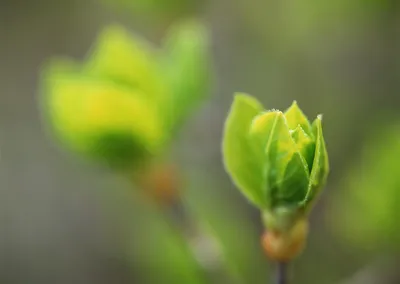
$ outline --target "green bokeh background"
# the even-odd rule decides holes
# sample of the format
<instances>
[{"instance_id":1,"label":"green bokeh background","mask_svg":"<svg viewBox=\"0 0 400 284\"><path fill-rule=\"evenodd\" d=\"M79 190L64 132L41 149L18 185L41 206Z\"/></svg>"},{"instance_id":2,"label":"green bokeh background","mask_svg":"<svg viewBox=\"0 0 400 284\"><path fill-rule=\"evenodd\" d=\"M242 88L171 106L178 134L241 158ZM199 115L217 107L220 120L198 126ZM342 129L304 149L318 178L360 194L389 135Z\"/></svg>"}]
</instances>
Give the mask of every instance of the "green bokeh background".
<instances>
[{"instance_id":1,"label":"green bokeh background","mask_svg":"<svg viewBox=\"0 0 400 284\"><path fill-rule=\"evenodd\" d=\"M223 266L218 260L209 261L210 276L205 283L270 283L272 265L259 252L259 240L262 230L259 213L240 194L224 171L221 158L221 143L223 124L235 92L246 92L256 96L265 106L284 110L295 99L310 119L323 112L324 133L330 158L331 170L327 186L311 217L311 233L306 251L292 266L293 283L366 283L363 277L372 283L400 283L400 273L395 269L399 260L400 213L391 202L398 197L399 141L398 127L386 128L400 120L400 5L394 0L319 1L315 0L285 1L247 1L243 0L181 1L165 2L144 8L98 0L49 1L1 0L0 5L0 212L0 283L204 283L202 276L186 258L188 254L174 228L166 222L166 214L157 210L134 192L123 178L118 178L101 168L95 168L60 150L42 129L37 97L39 70L44 60L56 54L83 58L101 28L116 21L158 44L171 23L185 16L197 16L203 19L211 32L215 77L211 97L186 123L171 150L172 159L181 168L185 183L185 207L193 221L183 221L179 210L175 217L186 228L201 228L201 233L219 240L220 250L229 265ZM349 202L364 183L369 185L364 194L379 193L379 198L361 198L367 205ZM357 218L348 218L343 212L366 210ZM200 251L214 250L209 237ZM382 216L372 222L366 221L371 216ZM363 234L370 234L368 241L364 241Z\"/></svg>"}]
</instances>

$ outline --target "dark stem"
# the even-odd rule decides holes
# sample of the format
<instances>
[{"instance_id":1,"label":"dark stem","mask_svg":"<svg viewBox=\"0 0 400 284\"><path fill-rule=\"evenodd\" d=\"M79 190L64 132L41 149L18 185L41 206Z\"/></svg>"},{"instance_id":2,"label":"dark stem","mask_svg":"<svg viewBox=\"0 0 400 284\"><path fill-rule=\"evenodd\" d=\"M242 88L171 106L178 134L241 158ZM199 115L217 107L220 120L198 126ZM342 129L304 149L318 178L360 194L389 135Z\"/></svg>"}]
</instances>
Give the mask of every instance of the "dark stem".
<instances>
[{"instance_id":1,"label":"dark stem","mask_svg":"<svg viewBox=\"0 0 400 284\"><path fill-rule=\"evenodd\" d=\"M287 269L288 271L287 263L282 262L278 262L280 263L277 263L276 274L276 284L288 284L288 274Z\"/></svg>"}]
</instances>

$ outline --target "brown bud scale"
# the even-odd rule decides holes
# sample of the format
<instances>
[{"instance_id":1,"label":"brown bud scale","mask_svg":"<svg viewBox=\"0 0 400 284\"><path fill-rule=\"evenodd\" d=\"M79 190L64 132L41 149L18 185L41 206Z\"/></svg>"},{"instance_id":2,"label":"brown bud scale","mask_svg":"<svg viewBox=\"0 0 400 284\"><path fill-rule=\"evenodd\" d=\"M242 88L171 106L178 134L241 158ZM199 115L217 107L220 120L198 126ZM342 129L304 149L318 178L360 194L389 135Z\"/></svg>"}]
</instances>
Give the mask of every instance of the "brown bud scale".
<instances>
[{"instance_id":1,"label":"brown bud scale","mask_svg":"<svg viewBox=\"0 0 400 284\"><path fill-rule=\"evenodd\" d=\"M293 228L287 232L268 231L263 234L261 242L264 250L268 257L273 260L279 262L288 262L292 260L298 256L303 250L305 246L308 233L308 223L306 219L302 219L297 221Z\"/></svg>"},{"instance_id":2,"label":"brown bud scale","mask_svg":"<svg viewBox=\"0 0 400 284\"><path fill-rule=\"evenodd\" d=\"M157 164L147 168L135 179L140 188L157 203L163 205L170 205L176 201L179 197L179 191L181 187L180 181L178 176L178 172L174 166L167 164Z\"/></svg>"}]
</instances>

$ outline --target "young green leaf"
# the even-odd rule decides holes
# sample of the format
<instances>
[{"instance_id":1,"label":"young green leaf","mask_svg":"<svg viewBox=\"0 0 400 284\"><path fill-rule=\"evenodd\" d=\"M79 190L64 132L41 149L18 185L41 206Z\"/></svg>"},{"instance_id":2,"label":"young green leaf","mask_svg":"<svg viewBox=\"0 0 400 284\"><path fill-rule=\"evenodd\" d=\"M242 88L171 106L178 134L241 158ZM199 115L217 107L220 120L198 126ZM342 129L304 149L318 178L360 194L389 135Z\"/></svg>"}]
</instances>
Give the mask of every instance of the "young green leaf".
<instances>
[{"instance_id":1,"label":"young green leaf","mask_svg":"<svg viewBox=\"0 0 400 284\"><path fill-rule=\"evenodd\" d=\"M316 197L325 184L329 170L329 164L327 152L323 135L322 128L322 117L320 114L315 120L312 125L312 130L313 134L316 139L314 159L309 182L307 195L303 203L307 208L313 207L308 204L314 202Z\"/></svg>"},{"instance_id":2,"label":"young green leaf","mask_svg":"<svg viewBox=\"0 0 400 284\"><path fill-rule=\"evenodd\" d=\"M245 95L241 95L236 97L226 124L224 140L224 159L227 171L242 193L262 211L262 216L265 226L272 232L277 232L290 235L296 230L296 236L303 240L307 233L307 222L305 218L312 208L312 204L319 192L325 184L329 169L327 153L322 132L321 116L318 116L312 126L295 102L285 113L276 110L262 111L262 106L253 98ZM266 234L263 242L268 254L274 258L282 260L298 254L299 250L285 250L292 245L277 248L270 246L270 241L276 237ZM296 228L302 228L299 232Z\"/></svg>"},{"instance_id":3,"label":"young green leaf","mask_svg":"<svg viewBox=\"0 0 400 284\"><path fill-rule=\"evenodd\" d=\"M225 167L227 171L230 175L233 181L245 196L258 207L265 207L266 203L265 199L266 181L264 170L265 159L261 154L264 149L257 150L253 143L249 139L249 131L252 121L256 115L260 113L263 109L262 105L253 97L243 94L236 94L229 114L225 124L223 143L223 151Z\"/></svg>"},{"instance_id":4,"label":"young green leaf","mask_svg":"<svg viewBox=\"0 0 400 284\"><path fill-rule=\"evenodd\" d=\"M283 204L297 204L304 199L307 187L309 176L306 162L297 150L295 142L292 138L283 113L279 111L272 111L258 116L253 122L251 129L251 138L265 143L260 145L266 154L266 160L268 168L268 173L267 188L269 191L267 194L268 204L275 206Z\"/></svg>"},{"instance_id":5,"label":"young green leaf","mask_svg":"<svg viewBox=\"0 0 400 284\"><path fill-rule=\"evenodd\" d=\"M309 174L305 165L304 159L299 152L295 152L286 167L284 173L283 179L278 189L273 192L272 198L275 202L274 206L280 206L295 207L299 206L304 199L307 193L307 188L309 180Z\"/></svg>"},{"instance_id":6,"label":"young green leaf","mask_svg":"<svg viewBox=\"0 0 400 284\"><path fill-rule=\"evenodd\" d=\"M315 141L313 141L312 137L309 137L305 132L300 125L298 125L295 130L291 131L291 135L294 140L296 144L297 148L302 156L303 156L307 163L309 173L310 172L311 172L314 156L315 146Z\"/></svg>"},{"instance_id":7,"label":"young green leaf","mask_svg":"<svg viewBox=\"0 0 400 284\"><path fill-rule=\"evenodd\" d=\"M288 126L290 130L296 129L299 124L303 129L307 135L311 136L312 134L310 123L306 116L304 114L299 107L296 101L294 101L289 109L286 110L284 114L286 118Z\"/></svg>"}]
</instances>

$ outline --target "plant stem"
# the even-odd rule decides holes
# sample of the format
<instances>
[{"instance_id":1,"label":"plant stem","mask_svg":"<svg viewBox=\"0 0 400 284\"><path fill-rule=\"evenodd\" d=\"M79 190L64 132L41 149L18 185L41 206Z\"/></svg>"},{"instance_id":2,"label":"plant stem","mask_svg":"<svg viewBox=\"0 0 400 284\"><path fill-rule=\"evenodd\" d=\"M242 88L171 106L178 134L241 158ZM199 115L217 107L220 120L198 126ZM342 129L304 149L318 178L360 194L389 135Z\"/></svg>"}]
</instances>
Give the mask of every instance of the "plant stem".
<instances>
[{"instance_id":1,"label":"plant stem","mask_svg":"<svg viewBox=\"0 0 400 284\"><path fill-rule=\"evenodd\" d=\"M277 262L276 275L276 284L288 284L288 278L287 267L287 263L283 262L279 262L278 264Z\"/></svg>"}]
</instances>

